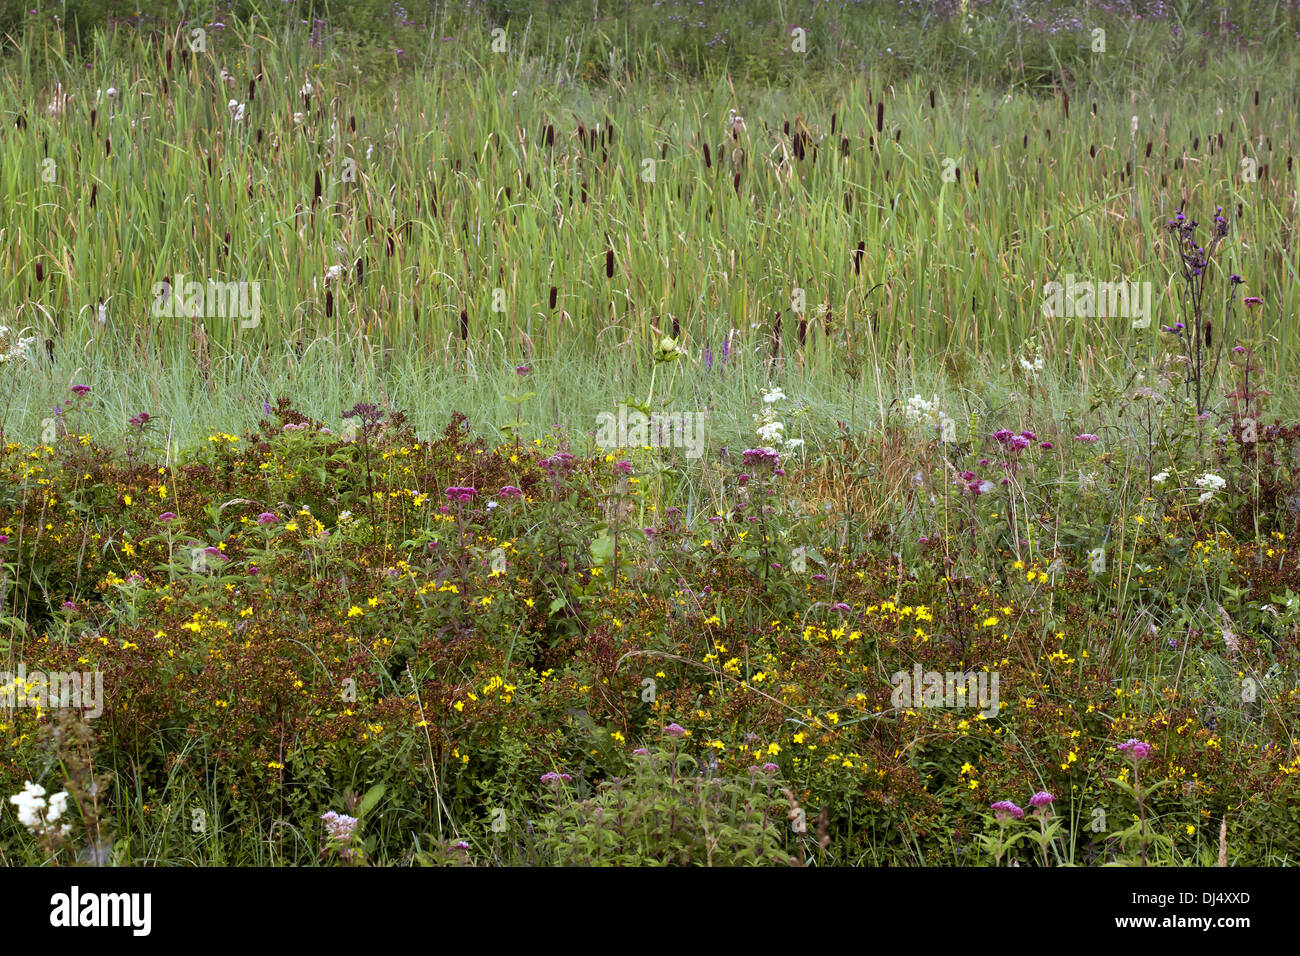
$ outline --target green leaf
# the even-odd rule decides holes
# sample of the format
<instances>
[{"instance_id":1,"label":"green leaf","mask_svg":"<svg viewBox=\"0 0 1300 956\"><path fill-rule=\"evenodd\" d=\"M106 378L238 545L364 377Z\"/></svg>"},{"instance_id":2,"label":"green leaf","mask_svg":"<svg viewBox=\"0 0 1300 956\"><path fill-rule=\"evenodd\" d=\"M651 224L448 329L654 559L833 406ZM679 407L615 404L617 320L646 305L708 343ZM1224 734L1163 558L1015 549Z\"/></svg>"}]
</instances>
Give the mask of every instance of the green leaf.
<instances>
[{"instance_id":1,"label":"green leaf","mask_svg":"<svg viewBox=\"0 0 1300 956\"><path fill-rule=\"evenodd\" d=\"M386 788L384 784L380 783L369 789L363 797L359 806L358 813L358 817L363 817L372 809L377 805L384 795Z\"/></svg>"}]
</instances>

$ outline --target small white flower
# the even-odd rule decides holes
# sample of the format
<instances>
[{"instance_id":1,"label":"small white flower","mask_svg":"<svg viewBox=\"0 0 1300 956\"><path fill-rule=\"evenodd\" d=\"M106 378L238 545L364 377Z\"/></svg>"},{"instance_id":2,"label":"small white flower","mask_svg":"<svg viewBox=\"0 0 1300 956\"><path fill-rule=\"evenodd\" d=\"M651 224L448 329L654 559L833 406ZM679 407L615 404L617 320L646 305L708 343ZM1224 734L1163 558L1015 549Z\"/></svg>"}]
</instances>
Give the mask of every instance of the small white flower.
<instances>
[{"instance_id":1,"label":"small white flower","mask_svg":"<svg viewBox=\"0 0 1300 956\"><path fill-rule=\"evenodd\" d=\"M760 426L757 430L758 437L765 443L774 443L782 441L783 422L775 421Z\"/></svg>"},{"instance_id":2,"label":"small white flower","mask_svg":"<svg viewBox=\"0 0 1300 956\"><path fill-rule=\"evenodd\" d=\"M1199 503L1205 503L1212 499L1216 493L1226 487L1226 479L1212 473L1206 473L1195 480L1195 484L1205 490L1198 498Z\"/></svg>"},{"instance_id":3,"label":"small white flower","mask_svg":"<svg viewBox=\"0 0 1300 956\"><path fill-rule=\"evenodd\" d=\"M309 77L304 83L300 89L300 95L305 97L311 95L314 90Z\"/></svg>"},{"instance_id":4,"label":"small white flower","mask_svg":"<svg viewBox=\"0 0 1300 956\"><path fill-rule=\"evenodd\" d=\"M802 448L806 442L800 438L793 438L785 441L785 447L788 449L795 449Z\"/></svg>"},{"instance_id":5,"label":"small white flower","mask_svg":"<svg viewBox=\"0 0 1300 956\"><path fill-rule=\"evenodd\" d=\"M51 796L48 802L48 811L46 815L46 819L51 822L57 821L63 814L66 810L67 805L68 795L66 791L62 791Z\"/></svg>"},{"instance_id":6,"label":"small white flower","mask_svg":"<svg viewBox=\"0 0 1300 956\"><path fill-rule=\"evenodd\" d=\"M1162 471L1152 476L1152 481L1156 484L1163 484L1169 477L1169 471Z\"/></svg>"},{"instance_id":7,"label":"small white flower","mask_svg":"<svg viewBox=\"0 0 1300 956\"><path fill-rule=\"evenodd\" d=\"M110 99L114 99L117 95L117 91L115 87L109 87L106 92L106 96Z\"/></svg>"},{"instance_id":8,"label":"small white flower","mask_svg":"<svg viewBox=\"0 0 1300 956\"><path fill-rule=\"evenodd\" d=\"M784 393L780 387L776 387L763 392L762 398L765 403L770 404L787 399Z\"/></svg>"},{"instance_id":9,"label":"small white flower","mask_svg":"<svg viewBox=\"0 0 1300 956\"><path fill-rule=\"evenodd\" d=\"M303 121L305 115L301 112L295 112L293 115L293 121L295 125L300 125Z\"/></svg>"}]
</instances>

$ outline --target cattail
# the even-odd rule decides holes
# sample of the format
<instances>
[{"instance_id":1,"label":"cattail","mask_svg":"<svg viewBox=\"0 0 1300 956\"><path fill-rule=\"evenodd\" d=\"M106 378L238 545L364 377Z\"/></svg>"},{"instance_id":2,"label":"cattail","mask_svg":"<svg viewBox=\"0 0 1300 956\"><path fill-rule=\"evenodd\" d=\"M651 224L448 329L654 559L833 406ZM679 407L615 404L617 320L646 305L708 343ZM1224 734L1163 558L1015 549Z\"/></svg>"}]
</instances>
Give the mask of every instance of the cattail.
<instances>
[{"instance_id":1,"label":"cattail","mask_svg":"<svg viewBox=\"0 0 1300 956\"><path fill-rule=\"evenodd\" d=\"M845 212L849 214L852 210L853 202L853 195L852 190L846 190L844 197L844 202Z\"/></svg>"},{"instance_id":2,"label":"cattail","mask_svg":"<svg viewBox=\"0 0 1300 956\"><path fill-rule=\"evenodd\" d=\"M333 313L333 295L332 291L327 290L325 300L325 313L327 318L332 317Z\"/></svg>"},{"instance_id":3,"label":"cattail","mask_svg":"<svg viewBox=\"0 0 1300 956\"><path fill-rule=\"evenodd\" d=\"M584 180L580 184L580 194L581 202L585 205L588 201L588 196L587 185Z\"/></svg>"},{"instance_id":4,"label":"cattail","mask_svg":"<svg viewBox=\"0 0 1300 956\"><path fill-rule=\"evenodd\" d=\"M1092 103L1092 113L1093 117L1097 117L1097 104L1094 100Z\"/></svg>"},{"instance_id":5,"label":"cattail","mask_svg":"<svg viewBox=\"0 0 1300 956\"><path fill-rule=\"evenodd\" d=\"M798 329L798 338L800 346L803 347L806 342L807 327L808 323L806 318L801 318Z\"/></svg>"},{"instance_id":6,"label":"cattail","mask_svg":"<svg viewBox=\"0 0 1300 956\"><path fill-rule=\"evenodd\" d=\"M1145 156L1146 158L1150 158L1152 150L1152 142L1148 141L1146 145Z\"/></svg>"},{"instance_id":7,"label":"cattail","mask_svg":"<svg viewBox=\"0 0 1300 956\"><path fill-rule=\"evenodd\" d=\"M168 74L172 73L172 66L173 60L172 51L170 48L166 51L165 60L165 67Z\"/></svg>"},{"instance_id":8,"label":"cattail","mask_svg":"<svg viewBox=\"0 0 1300 956\"><path fill-rule=\"evenodd\" d=\"M1212 347L1213 338L1212 337L1212 323L1208 321L1204 323L1204 335L1205 345L1207 349Z\"/></svg>"},{"instance_id":9,"label":"cattail","mask_svg":"<svg viewBox=\"0 0 1300 956\"><path fill-rule=\"evenodd\" d=\"M467 342L469 326L469 321L467 311L468 310L462 309L460 313L460 330L462 341Z\"/></svg>"},{"instance_id":10,"label":"cattail","mask_svg":"<svg viewBox=\"0 0 1300 956\"><path fill-rule=\"evenodd\" d=\"M373 236L374 232L374 223L372 213L367 212L365 219L365 224L368 236Z\"/></svg>"},{"instance_id":11,"label":"cattail","mask_svg":"<svg viewBox=\"0 0 1300 956\"><path fill-rule=\"evenodd\" d=\"M733 177L733 188L737 195L739 195L740 189L740 173L738 170Z\"/></svg>"},{"instance_id":12,"label":"cattail","mask_svg":"<svg viewBox=\"0 0 1300 956\"><path fill-rule=\"evenodd\" d=\"M840 151L842 156L847 157L849 156L851 146L849 138L846 136L842 136L840 143Z\"/></svg>"},{"instance_id":13,"label":"cattail","mask_svg":"<svg viewBox=\"0 0 1300 956\"><path fill-rule=\"evenodd\" d=\"M1243 208L1242 203L1239 202L1237 206L1237 216L1239 219L1243 218Z\"/></svg>"},{"instance_id":14,"label":"cattail","mask_svg":"<svg viewBox=\"0 0 1300 956\"><path fill-rule=\"evenodd\" d=\"M805 158L804 141L802 132L796 132L793 141L793 151L796 158L801 161Z\"/></svg>"},{"instance_id":15,"label":"cattail","mask_svg":"<svg viewBox=\"0 0 1300 956\"><path fill-rule=\"evenodd\" d=\"M548 123L545 132L545 144L548 148L552 148L554 145L554 128L553 124Z\"/></svg>"},{"instance_id":16,"label":"cattail","mask_svg":"<svg viewBox=\"0 0 1300 956\"><path fill-rule=\"evenodd\" d=\"M226 230L224 234L223 241L226 253L228 256L232 237L229 230Z\"/></svg>"},{"instance_id":17,"label":"cattail","mask_svg":"<svg viewBox=\"0 0 1300 956\"><path fill-rule=\"evenodd\" d=\"M1254 104L1257 108L1259 104L1259 91L1257 88L1254 92Z\"/></svg>"},{"instance_id":18,"label":"cattail","mask_svg":"<svg viewBox=\"0 0 1300 956\"><path fill-rule=\"evenodd\" d=\"M706 168L711 168L711 156L709 147L707 143L703 143L703 155Z\"/></svg>"},{"instance_id":19,"label":"cattail","mask_svg":"<svg viewBox=\"0 0 1300 956\"><path fill-rule=\"evenodd\" d=\"M1063 96L1064 116L1068 121L1069 115L1069 99L1068 92L1063 91ZM1049 133L1049 139L1050 137L1050 131Z\"/></svg>"},{"instance_id":20,"label":"cattail","mask_svg":"<svg viewBox=\"0 0 1300 956\"><path fill-rule=\"evenodd\" d=\"M608 137L606 145L613 146L615 142L615 130L614 125L607 115L606 120L606 128Z\"/></svg>"},{"instance_id":21,"label":"cattail","mask_svg":"<svg viewBox=\"0 0 1300 956\"><path fill-rule=\"evenodd\" d=\"M935 96L934 91L932 88L929 92L929 96L930 106L932 110L935 108Z\"/></svg>"},{"instance_id":22,"label":"cattail","mask_svg":"<svg viewBox=\"0 0 1300 956\"><path fill-rule=\"evenodd\" d=\"M97 194L97 184L92 184L92 190L89 203L91 208L95 208L96 204Z\"/></svg>"},{"instance_id":23,"label":"cattail","mask_svg":"<svg viewBox=\"0 0 1300 956\"><path fill-rule=\"evenodd\" d=\"M856 276L861 274L861 266L865 251L865 241L860 241L853 253L853 264Z\"/></svg>"},{"instance_id":24,"label":"cattail","mask_svg":"<svg viewBox=\"0 0 1300 956\"><path fill-rule=\"evenodd\" d=\"M364 278L364 257L359 257L356 261L355 266L357 283L361 284Z\"/></svg>"},{"instance_id":25,"label":"cattail","mask_svg":"<svg viewBox=\"0 0 1300 956\"><path fill-rule=\"evenodd\" d=\"M394 235L391 230L387 230L386 245L387 252L390 257L395 254L395 244Z\"/></svg>"},{"instance_id":26,"label":"cattail","mask_svg":"<svg viewBox=\"0 0 1300 956\"><path fill-rule=\"evenodd\" d=\"M167 78L163 76L162 81L162 94L164 98L169 97L169 84Z\"/></svg>"},{"instance_id":27,"label":"cattail","mask_svg":"<svg viewBox=\"0 0 1300 956\"><path fill-rule=\"evenodd\" d=\"M111 137L106 137L105 142L105 151L106 157L111 155Z\"/></svg>"},{"instance_id":28,"label":"cattail","mask_svg":"<svg viewBox=\"0 0 1300 956\"><path fill-rule=\"evenodd\" d=\"M884 107L882 93L882 99L877 105L876 129L878 134L883 131Z\"/></svg>"},{"instance_id":29,"label":"cattail","mask_svg":"<svg viewBox=\"0 0 1300 956\"><path fill-rule=\"evenodd\" d=\"M1125 178L1131 178L1132 174L1132 165L1131 161L1126 161Z\"/></svg>"},{"instance_id":30,"label":"cattail","mask_svg":"<svg viewBox=\"0 0 1300 956\"><path fill-rule=\"evenodd\" d=\"M1197 151L1199 148L1199 136L1194 138L1193 145L1193 152Z\"/></svg>"},{"instance_id":31,"label":"cattail","mask_svg":"<svg viewBox=\"0 0 1300 956\"><path fill-rule=\"evenodd\" d=\"M557 304L558 290L556 286L551 286L549 294L549 309L554 310Z\"/></svg>"},{"instance_id":32,"label":"cattail","mask_svg":"<svg viewBox=\"0 0 1300 956\"><path fill-rule=\"evenodd\" d=\"M1046 127L1046 138L1049 142L1051 138L1051 132L1050 127Z\"/></svg>"},{"instance_id":33,"label":"cattail","mask_svg":"<svg viewBox=\"0 0 1300 956\"><path fill-rule=\"evenodd\" d=\"M44 271L42 261L38 259L35 263L35 278L37 283L41 283L43 281Z\"/></svg>"},{"instance_id":34,"label":"cattail","mask_svg":"<svg viewBox=\"0 0 1300 956\"><path fill-rule=\"evenodd\" d=\"M961 182L961 170L960 166L955 167L955 173L956 181L959 185Z\"/></svg>"},{"instance_id":35,"label":"cattail","mask_svg":"<svg viewBox=\"0 0 1300 956\"><path fill-rule=\"evenodd\" d=\"M355 133L356 129L355 115L350 115L349 120L349 131Z\"/></svg>"},{"instance_id":36,"label":"cattail","mask_svg":"<svg viewBox=\"0 0 1300 956\"><path fill-rule=\"evenodd\" d=\"M681 334L679 320L674 316L672 324L672 336L674 340L678 340Z\"/></svg>"},{"instance_id":37,"label":"cattail","mask_svg":"<svg viewBox=\"0 0 1300 956\"><path fill-rule=\"evenodd\" d=\"M836 129L837 113L833 111L832 113L830 129L831 135L835 135Z\"/></svg>"},{"instance_id":38,"label":"cattail","mask_svg":"<svg viewBox=\"0 0 1300 956\"><path fill-rule=\"evenodd\" d=\"M53 339L47 339L45 341L45 345L50 363L54 363L54 343Z\"/></svg>"},{"instance_id":39,"label":"cattail","mask_svg":"<svg viewBox=\"0 0 1300 956\"><path fill-rule=\"evenodd\" d=\"M788 119L784 121L783 130L784 135L789 135L790 131L790 124Z\"/></svg>"},{"instance_id":40,"label":"cattail","mask_svg":"<svg viewBox=\"0 0 1300 956\"><path fill-rule=\"evenodd\" d=\"M1022 144L1022 148L1027 148L1028 135L1024 133Z\"/></svg>"},{"instance_id":41,"label":"cattail","mask_svg":"<svg viewBox=\"0 0 1300 956\"><path fill-rule=\"evenodd\" d=\"M607 277L612 279L614 272L614 250L611 248L606 251L605 258L605 269Z\"/></svg>"},{"instance_id":42,"label":"cattail","mask_svg":"<svg viewBox=\"0 0 1300 956\"><path fill-rule=\"evenodd\" d=\"M320 172L318 169L315 173L314 189L313 202L313 206L320 202L322 192L322 182Z\"/></svg>"},{"instance_id":43,"label":"cattail","mask_svg":"<svg viewBox=\"0 0 1300 956\"><path fill-rule=\"evenodd\" d=\"M527 172L525 179L525 189L530 191L531 187L531 174Z\"/></svg>"},{"instance_id":44,"label":"cattail","mask_svg":"<svg viewBox=\"0 0 1300 956\"><path fill-rule=\"evenodd\" d=\"M97 109L92 108L90 114L90 124L92 129L94 129L96 125L97 117Z\"/></svg>"},{"instance_id":45,"label":"cattail","mask_svg":"<svg viewBox=\"0 0 1300 956\"><path fill-rule=\"evenodd\" d=\"M978 169L974 168L973 172L974 176L974 183L977 188L979 185L979 178Z\"/></svg>"}]
</instances>

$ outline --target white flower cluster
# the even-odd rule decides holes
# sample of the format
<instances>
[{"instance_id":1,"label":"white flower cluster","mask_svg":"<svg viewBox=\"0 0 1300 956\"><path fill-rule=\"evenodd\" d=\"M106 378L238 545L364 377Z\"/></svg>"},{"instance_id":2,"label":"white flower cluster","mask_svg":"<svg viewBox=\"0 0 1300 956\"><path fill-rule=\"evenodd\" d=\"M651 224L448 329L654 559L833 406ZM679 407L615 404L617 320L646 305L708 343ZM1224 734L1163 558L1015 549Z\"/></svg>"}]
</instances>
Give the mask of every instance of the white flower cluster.
<instances>
[{"instance_id":1,"label":"white flower cluster","mask_svg":"<svg viewBox=\"0 0 1300 956\"><path fill-rule=\"evenodd\" d=\"M21 358L34 363L32 346L37 340L36 336L23 337L6 326L0 325L0 364Z\"/></svg>"},{"instance_id":2,"label":"white flower cluster","mask_svg":"<svg viewBox=\"0 0 1300 956\"><path fill-rule=\"evenodd\" d=\"M947 416L937 395L932 396L932 401L926 401L921 395L914 395L908 402L904 409L904 415L911 424L927 424L937 428L944 441L949 440L954 433L955 423Z\"/></svg>"},{"instance_id":3,"label":"white flower cluster","mask_svg":"<svg viewBox=\"0 0 1300 956\"><path fill-rule=\"evenodd\" d=\"M1226 487L1226 479L1212 473L1206 473L1195 480L1195 484L1204 491L1198 498L1199 503L1205 503L1212 499L1216 493Z\"/></svg>"},{"instance_id":4,"label":"white flower cluster","mask_svg":"<svg viewBox=\"0 0 1300 956\"><path fill-rule=\"evenodd\" d=\"M49 835L62 836L69 832L70 826L66 824L59 825L57 821L66 813L68 796L67 792L60 792L50 796L47 803L45 788L26 780L23 791L10 797L9 802L17 807L18 820L33 833L39 836Z\"/></svg>"},{"instance_id":5,"label":"white flower cluster","mask_svg":"<svg viewBox=\"0 0 1300 956\"><path fill-rule=\"evenodd\" d=\"M784 430L784 423L776 417L776 412L772 407L775 403L788 400L781 387L773 387L762 392L762 397L765 407L761 413L753 416L757 426L756 433L764 446L773 449L779 444L791 450L804 446L804 440L799 438L785 439L783 434Z\"/></svg>"},{"instance_id":6,"label":"white flower cluster","mask_svg":"<svg viewBox=\"0 0 1300 956\"><path fill-rule=\"evenodd\" d=\"M232 115L235 123L241 122L245 118L246 104L242 103L235 99L231 99L228 103L228 109Z\"/></svg>"}]
</instances>

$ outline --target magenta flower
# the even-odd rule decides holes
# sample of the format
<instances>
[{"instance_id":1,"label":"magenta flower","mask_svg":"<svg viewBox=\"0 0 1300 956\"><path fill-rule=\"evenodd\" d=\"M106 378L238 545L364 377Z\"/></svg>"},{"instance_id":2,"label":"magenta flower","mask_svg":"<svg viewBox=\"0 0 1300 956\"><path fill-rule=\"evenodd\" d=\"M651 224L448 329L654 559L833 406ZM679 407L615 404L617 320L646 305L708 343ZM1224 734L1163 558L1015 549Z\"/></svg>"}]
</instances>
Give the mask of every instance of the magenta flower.
<instances>
[{"instance_id":1,"label":"magenta flower","mask_svg":"<svg viewBox=\"0 0 1300 956\"><path fill-rule=\"evenodd\" d=\"M674 722L664 727L664 732L675 738L679 738L685 735L688 732L678 724Z\"/></svg>"},{"instance_id":2,"label":"magenta flower","mask_svg":"<svg viewBox=\"0 0 1300 956\"><path fill-rule=\"evenodd\" d=\"M1030 803L1031 807L1040 808L1050 806L1054 800L1054 795L1046 791L1040 791L1031 796Z\"/></svg>"},{"instance_id":3,"label":"magenta flower","mask_svg":"<svg viewBox=\"0 0 1300 956\"><path fill-rule=\"evenodd\" d=\"M1153 749L1150 744L1139 740L1135 738L1131 738L1123 744L1118 745L1117 749L1122 753L1126 754L1135 762L1146 759L1151 753Z\"/></svg>"},{"instance_id":4,"label":"magenta flower","mask_svg":"<svg viewBox=\"0 0 1300 956\"><path fill-rule=\"evenodd\" d=\"M994 812L996 820L1000 823L1004 822L1008 819L1022 820L1024 816L1024 811L1012 802L1004 800L991 804L991 808Z\"/></svg>"},{"instance_id":5,"label":"magenta flower","mask_svg":"<svg viewBox=\"0 0 1300 956\"><path fill-rule=\"evenodd\" d=\"M445 493L449 500L464 503L469 502L477 493L475 489L471 487L466 487L454 486L446 489Z\"/></svg>"},{"instance_id":6,"label":"magenta flower","mask_svg":"<svg viewBox=\"0 0 1300 956\"><path fill-rule=\"evenodd\" d=\"M1259 297L1250 296L1243 299L1243 303L1249 307L1257 307L1263 304L1263 300Z\"/></svg>"},{"instance_id":7,"label":"magenta flower","mask_svg":"<svg viewBox=\"0 0 1300 956\"><path fill-rule=\"evenodd\" d=\"M277 523L279 520L278 516L273 513L267 512L259 514L256 520L259 525L263 525Z\"/></svg>"},{"instance_id":8,"label":"magenta flower","mask_svg":"<svg viewBox=\"0 0 1300 956\"><path fill-rule=\"evenodd\" d=\"M176 519L177 515L169 511L163 513L158 516L158 520L165 523Z\"/></svg>"},{"instance_id":9,"label":"magenta flower","mask_svg":"<svg viewBox=\"0 0 1300 956\"><path fill-rule=\"evenodd\" d=\"M1099 439L1098 435L1090 433L1082 433L1074 437L1076 441L1088 443L1096 443Z\"/></svg>"},{"instance_id":10,"label":"magenta flower","mask_svg":"<svg viewBox=\"0 0 1300 956\"><path fill-rule=\"evenodd\" d=\"M512 485L502 486L498 494L500 497L522 497L522 491L517 487Z\"/></svg>"},{"instance_id":11,"label":"magenta flower","mask_svg":"<svg viewBox=\"0 0 1300 956\"><path fill-rule=\"evenodd\" d=\"M540 778L542 783L553 784L557 784L561 782L567 783L572 781L572 777L566 773L559 773L552 771L545 774Z\"/></svg>"},{"instance_id":12,"label":"magenta flower","mask_svg":"<svg viewBox=\"0 0 1300 956\"><path fill-rule=\"evenodd\" d=\"M76 384L71 387L72 392L78 395L82 395L86 394L91 390L90 386L82 384Z\"/></svg>"}]
</instances>

